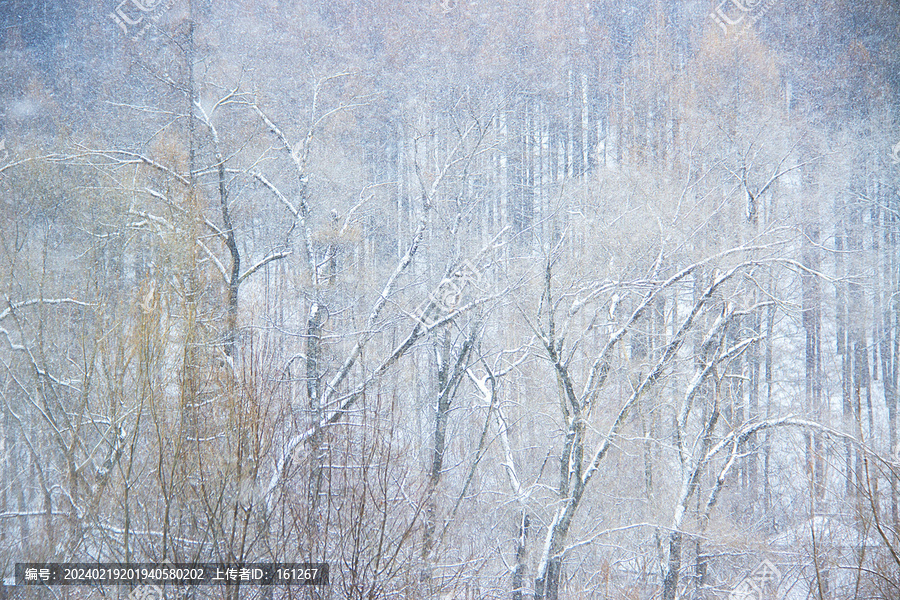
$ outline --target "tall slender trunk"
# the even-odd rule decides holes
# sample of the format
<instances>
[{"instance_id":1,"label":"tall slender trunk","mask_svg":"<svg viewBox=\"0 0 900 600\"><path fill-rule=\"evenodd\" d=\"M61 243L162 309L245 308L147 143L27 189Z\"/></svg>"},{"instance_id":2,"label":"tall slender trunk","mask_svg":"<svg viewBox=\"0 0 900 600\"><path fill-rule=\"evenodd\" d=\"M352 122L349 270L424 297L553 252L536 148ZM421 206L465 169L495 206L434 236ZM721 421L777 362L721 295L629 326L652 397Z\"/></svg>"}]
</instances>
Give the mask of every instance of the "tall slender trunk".
<instances>
[{"instance_id":1,"label":"tall slender trunk","mask_svg":"<svg viewBox=\"0 0 900 600\"><path fill-rule=\"evenodd\" d=\"M747 419L750 423L759 420L760 365L759 343L753 343L749 349L747 359L749 370L748 410ZM747 471L749 500L751 507L751 511L755 509L758 496L758 461L757 438L756 434L752 434L748 440ZM749 333L751 337L759 337L761 332L761 315L763 308L759 306L748 318ZM754 305L758 294L754 293Z\"/></svg>"},{"instance_id":2,"label":"tall slender trunk","mask_svg":"<svg viewBox=\"0 0 900 600\"><path fill-rule=\"evenodd\" d=\"M668 563L665 577L663 583L663 600L675 600L676 596L678 580L681 566L682 532L676 530L670 534Z\"/></svg>"},{"instance_id":3,"label":"tall slender trunk","mask_svg":"<svg viewBox=\"0 0 900 600\"><path fill-rule=\"evenodd\" d=\"M512 584L513 590L513 600L523 600L523 593L526 571L527 539L529 534L530 522L530 518L527 510L523 509L521 513L521 517L518 526L516 545L516 562L513 574L513 580Z\"/></svg>"},{"instance_id":4,"label":"tall slender trunk","mask_svg":"<svg viewBox=\"0 0 900 600\"><path fill-rule=\"evenodd\" d=\"M419 579L430 588L435 547L438 540L435 534L437 523L437 493L441 481L446 448L446 434L451 405L465 370L469 357L481 324L477 319L471 324L467 337L453 360L451 342L451 329L449 325L443 328L440 346L435 349L439 360L436 391L437 401L431 462L426 489L424 520L424 532L422 553L423 565Z\"/></svg>"},{"instance_id":5,"label":"tall slender trunk","mask_svg":"<svg viewBox=\"0 0 900 600\"><path fill-rule=\"evenodd\" d=\"M881 318L881 346L880 351L882 378L889 417L888 427L890 450L894 461L900 461L900 451L897 432L898 372L900 365L900 296L898 296L900 277L898 273L897 248L898 244L896 227L898 222L895 212L884 210L882 214L884 237L882 274L881 281L883 296ZM900 531L900 521L898 521L898 478L896 470L892 469L889 477L891 494L891 522L895 531Z\"/></svg>"},{"instance_id":6,"label":"tall slender trunk","mask_svg":"<svg viewBox=\"0 0 900 600\"><path fill-rule=\"evenodd\" d=\"M234 228L229 209L227 189L226 185L224 160L216 143L216 155L218 166L218 187L224 226L225 242L231 257L231 270L229 275L226 314L225 352L229 357L234 355L237 336L238 298L240 279L240 268L241 260L236 241Z\"/></svg>"},{"instance_id":7,"label":"tall slender trunk","mask_svg":"<svg viewBox=\"0 0 900 600\"><path fill-rule=\"evenodd\" d=\"M802 299L801 314L806 339L804 360L805 372L805 410L810 417L816 420L820 419L821 381L821 292L818 277L812 273L820 269L819 244L819 230L818 217L807 199L803 208L803 234L801 252L802 264L810 271L805 271L801 276ZM818 504L824 493L824 484L822 471L824 467L823 442L819 433L806 433L806 458L808 475L815 492L813 496Z\"/></svg>"},{"instance_id":8,"label":"tall slender trunk","mask_svg":"<svg viewBox=\"0 0 900 600\"><path fill-rule=\"evenodd\" d=\"M439 360L436 390L437 403L430 466L426 491L426 502L424 516L424 536L422 553L423 565L421 580L429 587L431 583L437 512L436 492L440 482L446 443L447 414L450 407L450 396L447 389L450 365L450 331L448 326L443 329L440 346L435 348Z\"/></svg>"},{"instance_id":9,"label":"tall slender trunk","mask_svg":"<svg viewBox=\"0 0 900 600\"><path fill-rule=\"evenodd\" d=\"M765 375L766 387L766 418L769 418L772 408L774 388L773 379L773 363L774 359L773 338L776 306L773 302L768 308L766 323ZM764 435L764 457L763 476L764 480L763 493L763 507L765 514L769 514L771 499L771 491L769 475L770 471L771 445L770 433L767 429ZM774 298L774 288L771 293Z\"/></svg>"}]
</instances>

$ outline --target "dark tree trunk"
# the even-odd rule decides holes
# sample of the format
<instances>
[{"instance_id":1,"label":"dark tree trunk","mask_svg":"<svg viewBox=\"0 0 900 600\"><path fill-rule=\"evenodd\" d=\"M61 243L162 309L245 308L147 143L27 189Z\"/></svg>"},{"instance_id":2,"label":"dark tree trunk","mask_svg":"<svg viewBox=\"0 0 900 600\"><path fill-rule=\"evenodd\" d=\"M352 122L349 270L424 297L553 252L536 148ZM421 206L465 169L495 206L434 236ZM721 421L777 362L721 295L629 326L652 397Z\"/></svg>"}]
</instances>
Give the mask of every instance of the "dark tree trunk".
<instances>
[{"instance_id":1,"label":"dark tree trunk","mask_svg":"<svg viewBox=\"0 0 900 600\"><path fill-rule=\"evenodd\" d=\"M682 535L681 531L673 531L670 536L669 547L669 555L667 572L663 584L663 600L675 600L676 595L681 564L681 557Z\"/></svg>"},{"instance_id":2,"label":"dark tree trunk","mask_svg":"<svg viewBox=\"0 0 900 600\"><path fill-rule=\"evenodd\" d=\"M805 205L803 209L805 222L803 228L804 232L801 251L803 264L811 271L806 271L801 275L802 301L801 311L806 340L805 349L805 405L808 415L815 420L820 419L821 381L821 292L818 277L812 273L820 270L818 217L814 214L811 206ZM817 504L824 493L824 483L823 476L824 460L821 435L814 433L806 433L806 452L807 470L815 492L814 496Z\"/></svg>"},{"instance_id":3,"label":"dark tree trunk","mask_svg":"<svg viewBox=\"0 0 900 600\"><path fill-rule=\"evenodd\" d=\"M518 532L516 543L516 565L513 574L513 579L512 583L513 591L513 600L523 600L523 590L526 572L526 563L527 541L530 525L530 519L527 511L523 510L520 521L518 525Z\"/></svg>"}]
</instances>

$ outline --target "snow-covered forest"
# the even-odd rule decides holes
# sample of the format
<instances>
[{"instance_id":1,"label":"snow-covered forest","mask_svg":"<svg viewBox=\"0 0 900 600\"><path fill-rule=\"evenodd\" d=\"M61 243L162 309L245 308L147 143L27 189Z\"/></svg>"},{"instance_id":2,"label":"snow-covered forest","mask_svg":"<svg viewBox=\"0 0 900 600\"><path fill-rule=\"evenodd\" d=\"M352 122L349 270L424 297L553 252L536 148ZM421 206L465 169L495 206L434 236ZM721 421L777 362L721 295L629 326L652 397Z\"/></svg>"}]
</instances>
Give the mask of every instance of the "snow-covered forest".
<instances>
[{"instance_id":1,"label":"snow-covered forest","mask_svg":"<svg viewBox=\"0 0 900 600\"><path fill-rule=\"evenodd\" d=\"M897 436L900 338L900 7L896 0L635 0L403 0L0 0L0 575L9 585L16 562L212 563L328 562L331 583L318 587L165 587L165 598L479 599L900 599L900 443ZM127 598L128 588L6 586L3 598Z\"/></svg>"}]
</instances>

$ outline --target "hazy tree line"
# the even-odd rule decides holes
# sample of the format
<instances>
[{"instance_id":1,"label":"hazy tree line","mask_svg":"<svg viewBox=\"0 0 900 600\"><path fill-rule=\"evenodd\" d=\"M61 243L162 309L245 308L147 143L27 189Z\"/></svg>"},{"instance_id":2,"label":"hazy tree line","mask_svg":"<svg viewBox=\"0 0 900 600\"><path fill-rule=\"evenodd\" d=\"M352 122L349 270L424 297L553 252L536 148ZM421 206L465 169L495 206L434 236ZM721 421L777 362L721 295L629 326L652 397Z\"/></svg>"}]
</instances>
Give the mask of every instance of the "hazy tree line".
<instances>
[{"instance_id":1,"label":"hazy tree line","mask_svg":"<svg viewBox=\"0 0 900 600\"><path fill-rule=\"evenodd\" d=\"M733 5L684 2L307 2L24 3L3 4L0 266L0 567L8 578L16 562L329 562L331 586L273 594L323 598L761 598L891 598L900 595L897 404L900 339L898 61L900 14L895 4L797 1L749 5L739 23ZM763 560L778 568L775 580L751 579ZM193 598L227 593L212 587L187 590ZM256 597L264 591L229 588L229 597Z\"/></svg>"}]
</instances>

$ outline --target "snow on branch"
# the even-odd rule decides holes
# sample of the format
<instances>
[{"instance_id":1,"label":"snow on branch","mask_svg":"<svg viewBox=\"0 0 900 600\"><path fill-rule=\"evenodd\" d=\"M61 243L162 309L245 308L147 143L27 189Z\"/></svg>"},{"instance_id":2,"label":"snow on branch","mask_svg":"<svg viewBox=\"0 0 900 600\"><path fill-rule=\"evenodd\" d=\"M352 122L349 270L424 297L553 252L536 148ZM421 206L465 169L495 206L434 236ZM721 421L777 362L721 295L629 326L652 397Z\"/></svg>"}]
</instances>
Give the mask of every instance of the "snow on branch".
<instances>
[{"instance_id":1,"label":"snow on branch","mask_svg":"<svg viewBox=\"0 0 900 600\"><path fill-rule=\"evenodd\" d=\"M0 321L1 321L20 308L42 304L47 305L53 305L70 304L82 307L92 307L97 305L80 301L70 298L51 299L35 298L15 303L8 302L8 307L0 313Z\"/></svg>"},{"instance_id":2,"label":"snow on branch","mask_svg":"<svg viewBox=\"0 0 900 600\"><path fill-rule=\"evenodd\" d=\"M261 268L271 262L285 258L291 255L292 251L285 251L272 254L259 261L239 277L238 283L241 283Z\"/></svg>"}]
</instances>

